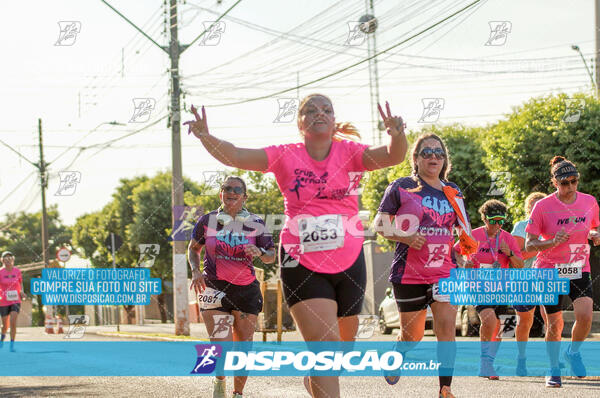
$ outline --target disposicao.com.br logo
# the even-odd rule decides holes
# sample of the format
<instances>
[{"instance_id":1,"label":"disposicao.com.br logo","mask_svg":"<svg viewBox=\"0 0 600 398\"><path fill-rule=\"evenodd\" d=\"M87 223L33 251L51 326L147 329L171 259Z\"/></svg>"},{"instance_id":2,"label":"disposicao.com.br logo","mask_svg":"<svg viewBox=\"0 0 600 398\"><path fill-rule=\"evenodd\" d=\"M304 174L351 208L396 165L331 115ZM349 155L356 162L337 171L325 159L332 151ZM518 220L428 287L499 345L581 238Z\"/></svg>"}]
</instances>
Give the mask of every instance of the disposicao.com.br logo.
<instances>
[{"instance_id":1,"label":"disposicao.com.br logo","mask_svg":"<svg viewBox=\"0 0 600 398\"><path fill-rule=\"evenodd\" d=\"M214 370L215 374L233 374L233 372L246 372L255 375L263 375L294 376L305 375L307 371L323 376L344 374L360 376L371 376L380 375L384 372L391 372L399 370L403 372L412 371L420 373L430 371L435 372L441 364L437 360L429 358L425 361L405 361L404 355L398 351L394 350L394 344L387 342L379 342L375 345L340 342L316 342L312 343L296 342L285 342L280 344L242 343L226 343L220 342L220 344L202 345L202 349L198 351L198 359L192 374L209 374ZM216 345L222 350L217 362ZM211 361L210 373L206 365L207 361Z\"/></svg>"}]
</instances>

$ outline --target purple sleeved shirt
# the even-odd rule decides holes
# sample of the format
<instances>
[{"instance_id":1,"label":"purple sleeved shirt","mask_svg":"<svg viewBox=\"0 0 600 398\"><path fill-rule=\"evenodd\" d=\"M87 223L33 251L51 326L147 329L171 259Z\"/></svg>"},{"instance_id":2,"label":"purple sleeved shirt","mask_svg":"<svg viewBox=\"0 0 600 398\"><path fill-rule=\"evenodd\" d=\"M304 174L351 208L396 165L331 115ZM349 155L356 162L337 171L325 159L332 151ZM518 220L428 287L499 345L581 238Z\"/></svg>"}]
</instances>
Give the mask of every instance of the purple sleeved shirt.
<instances>
[{"instance_id":1,"label":"purple sleeved shirt","mask_svg":"<svg viewBox=\"0 0 600 398\"><path fill-rule=\"evenodd\" d=\"M422 188L418 191L413 191L419 184L411 177L404 177L392 182L388 187L377 211L396 216L396 221L408 218L418 219L418 232L426 237L426 242L419 251L405 244L397 242L389 279L392 283L415 284L431 284L449 276L450 270L455 267L455 261L452 255L453 239L453 228L458 225L456 214L443 192L430 186L425 181L420 180ZM460 191L454 183L449 182L446 184ZM405 226L399 226L402 230L406 231Z\"/></svg>"},{"instance_id":2,"label":"purple sleeved shirt","mask_svg":"<svg viewBox=\"0 0 600 398\"><path fill-rule=\"evenodd\" d=\"M237 285L247 285L256 280L252 258L245 255L244 247L249 244L268 250L274 247L272 236L266 229L264 221L254 214L245 222L234 221L226 225L217 222L217 211L215 210L200 217L193 230L192 237L200 244L205 246L204 266L203 275L208 280L224 280Z\"/></svg>"}]
</instances>

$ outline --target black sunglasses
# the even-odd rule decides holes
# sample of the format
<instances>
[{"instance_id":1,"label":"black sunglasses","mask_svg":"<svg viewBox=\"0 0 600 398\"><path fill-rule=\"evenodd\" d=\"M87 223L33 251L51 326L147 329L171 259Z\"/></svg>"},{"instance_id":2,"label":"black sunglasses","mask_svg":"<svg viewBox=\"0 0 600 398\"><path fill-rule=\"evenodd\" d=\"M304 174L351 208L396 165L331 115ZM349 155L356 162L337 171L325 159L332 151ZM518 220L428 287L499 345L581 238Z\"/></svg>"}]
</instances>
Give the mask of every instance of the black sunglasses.
<instances>
[{"instance_id":1,"label":"black sunglasses","mask_svg":"<svg viewBox=\"0 0 600 398\"><path fill-rule=\"evenodd\" d=\"M446 158L446 154L442 148L436 148L424 147L419 154L422 158L427 159L431 159L435 154L435 157L439 160Z\"/></svg>"},{"instance_id":2,"label":"black sunglasses","mask_svg":"<svg viewBox=\"0 0 600 398\"><path fill-rule=\"evenodd\" d=\"M578 184L579 180L580 179L576 178L572 180L564 180L560 181L560 184L561 186L576 185Z\"/></svg>"},{"instance_id":3,"label":"black sunglasses","mask_svg":"<svg viewBox=\"0 0 600 398\"><path fill-rule=\"evenodd\" d=\"M244 192L243 188L238 186L233 187L231 186L225 186L221 189L225 192L230 193L232 192L236 194L243 194Z\"/></svg>"}]
</instances>

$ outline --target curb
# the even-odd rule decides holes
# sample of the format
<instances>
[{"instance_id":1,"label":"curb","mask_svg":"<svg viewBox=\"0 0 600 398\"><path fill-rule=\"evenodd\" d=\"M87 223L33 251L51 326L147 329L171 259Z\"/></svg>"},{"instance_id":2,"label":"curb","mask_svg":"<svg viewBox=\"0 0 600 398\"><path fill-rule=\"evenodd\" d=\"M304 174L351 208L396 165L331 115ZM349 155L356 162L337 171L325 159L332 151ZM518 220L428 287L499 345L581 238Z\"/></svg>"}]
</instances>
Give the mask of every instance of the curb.
<instances>
[{"instance_id":1,"label":"curb","mask_svg":"<svg viewBox=\"0 0 600 398\"><path fill-rule=\"evenodd\" d=\"M166 341L189 342L205 342L210 340L204 339L187 339L175 338L159 336L153 336L133 334L124 334L117 332L112 332L96 331L94 332L89 332L90 334L101 335L101 336L114 337L149 340L158 341Z\"/></svg>"}]
</instances>

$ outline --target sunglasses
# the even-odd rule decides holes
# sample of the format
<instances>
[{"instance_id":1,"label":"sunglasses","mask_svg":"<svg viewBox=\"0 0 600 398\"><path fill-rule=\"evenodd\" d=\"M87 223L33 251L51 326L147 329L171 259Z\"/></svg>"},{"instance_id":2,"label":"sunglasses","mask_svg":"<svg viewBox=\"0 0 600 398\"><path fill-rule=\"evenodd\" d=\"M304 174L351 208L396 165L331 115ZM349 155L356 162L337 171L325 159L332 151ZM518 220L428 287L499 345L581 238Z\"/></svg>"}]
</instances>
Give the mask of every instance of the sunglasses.
<instances>
[{"instance_id":1,"label":"sunglasses","mask_svg":"<svg viewBox=\"0 0 600 398\"><path fill-rule=\"evenodd\" d=\"M578 184L579 180L578 178L574 178L576 179L568 180L564 180L560 181L560 184L561 186L576 185Z\"/></svg>"},{"instance_id":2,"label":"sunglasses","mask_svg":"<svg viewBox=\"0 0 600 398\"><path fill-rule=\"evenodd\" d=\"M243 188L238 186L233 187L231 186L225 186L221 188L223 191L228 193L243 194L244 192Z\"/></svg>"},{"instance_id":3,"label":"sunglasses","mask_svg":"<svg viewBox=\"0 0 600 398\"><path fill-rule=\"evenodd\" d=\"M442 148L434 148L424 147L419 154L422 158L427 159L431 159L435 154L435 157L439 160L443 159L447 156Z\"/></svg>"},{"instance_id":4,"label":"sunglasses","mask_svg":"<svg viewBox=\"0 0 600 398\"><path fill-rule=\"evenodd\" d=\"M506 220L503 218L501 219L488 219L488 222L492 225L496 224L500 225L504 225L504 224Z\"/></svg>"}]
</instances>

